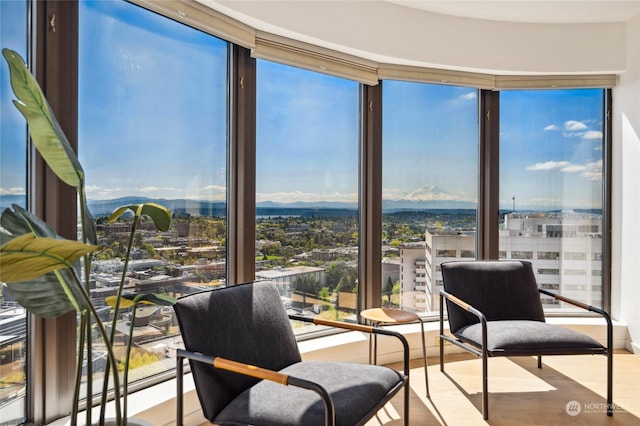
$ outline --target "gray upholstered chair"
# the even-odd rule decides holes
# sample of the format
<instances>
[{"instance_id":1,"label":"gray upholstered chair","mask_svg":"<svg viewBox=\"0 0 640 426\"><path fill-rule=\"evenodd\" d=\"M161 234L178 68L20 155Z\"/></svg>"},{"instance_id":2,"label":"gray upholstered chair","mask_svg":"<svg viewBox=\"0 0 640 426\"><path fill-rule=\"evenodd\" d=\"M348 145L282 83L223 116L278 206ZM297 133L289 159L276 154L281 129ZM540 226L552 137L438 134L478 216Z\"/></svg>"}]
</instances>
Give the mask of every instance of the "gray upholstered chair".
<instances>
[{"instance_id":1,"label":"gray upholstered chair","mask_svg":"<svg viewBox=\"0 0 640 426\"><path fill-rule=\"evenodd\" d=\"M454 261L441 264L444 288L440 293L440 369L444 372L443 351L444 341L448 341L482 358L483 389L482 394L482 409L484 420L488 419L488 358L499 356L537 356L540 369L542 355L602 354L607 356L607 415L613 415L612 394L612 325L609 315L602 310L555 294L538 288L530 261ZM598 314L604 317L607 329L607 347L587 335L559 326L546 323L540 298L541 293L564 302ZM449 325L452 336L444 333L443 300L446 300Z\"/></svg>"},{"instance_id":2,"label":"gray upholstered chair","mask_svg":"<svg viewBox=\"0 0 640 426\"><path fill-rule=\"evenodd\" d=\"M403 336L392 331L367 326L295 316L296 320L313 322L318 324L398 337L404 350L404 372L382 366L343 362L320 362L302 361L289 319L275 285L270 282L255 282L190 295L180 298L174 307L186 349L177 351L178 405L177 414L178 424L183 424L182 378L184 359L189 359L197 392L204 415L211 423L239 425L305 425L362 425L404 386L404 424L408 425L409 346Z\"/></svg>"}]
</instances>

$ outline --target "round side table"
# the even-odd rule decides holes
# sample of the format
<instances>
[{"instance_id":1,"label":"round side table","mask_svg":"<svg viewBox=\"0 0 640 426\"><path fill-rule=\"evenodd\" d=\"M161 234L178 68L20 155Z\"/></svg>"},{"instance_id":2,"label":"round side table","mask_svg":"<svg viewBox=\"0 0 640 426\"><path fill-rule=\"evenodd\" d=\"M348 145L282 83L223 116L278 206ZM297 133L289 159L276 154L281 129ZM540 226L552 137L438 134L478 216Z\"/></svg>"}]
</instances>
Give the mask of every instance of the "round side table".
<instances>
[{"instance_id":1,"label":"round side table","mask_svg":"<svg viewBox=\"0 0 640 426\"><path fill-rule=\"evenodd\" d=\"M429 390L427 368L427 360L425 339L424 324L423 320L415 313L393 308L371 308L360 312L361 317L370 325L376 326L381 325L403 324L420 322L421 328L422 347L426 390L426 396L429 397ZM377 335L373 335L373 341L374 347L372 352L371 343L371 339L369 340L370 344L369 349L369 363L377 364ZM372 360L373 353L373 362Z\"/></svg>"}]
</instances>

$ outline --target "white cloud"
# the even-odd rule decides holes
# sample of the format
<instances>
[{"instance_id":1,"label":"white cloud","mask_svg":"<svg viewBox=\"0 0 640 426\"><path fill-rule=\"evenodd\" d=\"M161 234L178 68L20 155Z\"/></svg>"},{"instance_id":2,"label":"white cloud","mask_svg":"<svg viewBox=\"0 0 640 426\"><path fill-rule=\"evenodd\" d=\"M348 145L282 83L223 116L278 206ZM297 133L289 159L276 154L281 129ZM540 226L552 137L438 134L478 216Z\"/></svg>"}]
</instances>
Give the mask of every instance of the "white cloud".
<instances>
[{"instance_id":1,"label":"white cloud","mask_svg":"<svg viewBox=\"0 0 640 426\"><path fill-rule=\"evenodd\" d=\"M544 131L552 131L559 130L558 126L551 124L553 125L549 125L544 128Z\"/></svg>"},{"instance_id":2,"label":"white cloud","mask_svg":"<svg viewBox=\"0 0 640 426\"><path fill-rule=\"evenodd\" d=\"M13 187L6 189L4 188L0 188L0 195L26 195L26 191L24 187Z\"/></svg>"},{"instance_id":3,"label":"white cloud","mask_svg":"<svg viewBox=\"0 0 640 426\"><path fill-rule=\"evenodd\" d=\"M595 162L589 163L585 166L585 170L580 176L585 178L589 180L593 180L598 181L602 180L602 159Z\"/></svg>"},{"instance_id":4,"label":"white cloud","mask_svg":"<svg viewBox=\"0 0 640 426\"><path fill-rule=\"evenodd\" d=\"M602 172L600 171L596 171L594 172L586 172L581 174L580 176L585 178L589 180L597 181L601 181L602 179Z\"/></svg>"},{"instance_id":5,"label":"white cloud","mask_svg":"<svg viewBox=\"0 0 640 426\"><path fill-rule=\"evenodd\" d=\"M556 198L533 198L526 201L527 205L538 206L544 206L546 207L551 206L560 205L562 204L560 200ZM516 204L518 200L516 198Z\"/></svg>"},{"instance_id":6,"label":"white cloud","mask_svg":"<svg viewBox=\"0 0 640 426\"><path fill-rule=\"evenodd\" d=\"M564 131L563 136L566 138L571 138L576 137L580 138L584 140L601 140L603 136L602 131L596 130L589 130L587 125L583 122L573 120L569 120L564 123Z\"/></svg>"},{"instance_id":7,"label":"white cloud","mask_svg":"<svg viewBox=\"0 0 640 426\"><path fill-rule=\"evenodd\" d=\"M352 194L334 193L330 194L306 193L299 191L292 192L268 193L256 193L256 202L261 202L270 201L280 203L307 202L346 202L353 203L358 201L358 197L356 193Z\"/></svg>"},{"instance_id":8,"label":"white cloud","mask_svg":"<svg viewBox=\"0 0 640 426\"><path fill-rule=\"evenodd\" d=\"M597 139L601 140L604 134L600 131L594 130L589 130L585 132L580 136L584 139Z\"/></svg>"},{"instance_id":9,"label":"white cloud","mask_svg":"<svg viewBox=\"0 0 640 426\"><path fill-rule=\"evenodd\" d=\"M571 173L572 172L577 172L581 171L586 170L586 166L580 165L570 164L566 166L561 168L560 171L565 172Z\"/></svg>"},{"instance_id":10,"label":"white cloud","mask_svg":"<svg viewBox=\"0 0 640 426\"><path fill-rule=\"evenodd\" d=\"M205 186L202 190L202 192L211 193L225 193L227 189L223 186L217 185L207 185L209 186Z\"/></svg>"},{"instance_id":11,"label":"white cloud","mask_svg":"<svg viewBox=\"0 0 640 426\"><path fill-rule=\"evenodd\" d=\"M101 200L112 199L120 197L125 195L122 188L105 188L98 186L94 185L90 185L85 188L86 193L88 198L96 200Z\"/></svg>"},{"instance_id":12,"label":"white cloud","mask_svg":"<svg viewBox=\"0 0 640 426\"><path fill-rule=\"evenodd\" d=\"M526 167L526 170L533 171L558 170L565 173L580 173L580 176L590 180L602 180L602 160L597 161L585 164L573 164L567 161L549 161L532 165Z\"/></svg>"},{"instance_id":13,"label":"white cloud","mask_svg":"<svg viewBox=\"0 0 640 426\"><path fill-rule=\"evenodd\" d=\"M139 192L144 192L142 193L151 192L155 192L159 190L159 188L157 187L151 186L147 186L149 187L143 187L138 189Z\"/></svg>"},{"instance_id":14,"label":"white cloud","mask_svg":"<svg viewBox=\"0 0 640 426\"><path fill-rule=\"evenodd\" d=\"M383 196L383 199L390 200L401 200L405 198L407 194L407 192L403 190L397 189L393 189L383 188L382 192Z\"/></svg>"},{"instance_id":15,"label":"white cloud","mask_svg":"<svg viewBox=\"0 0 640 426\"><path fill-rule=\"evenodd\" d=\"M226 201L226 189L224 186L216 185L207 185L200 191L200 195L196 198L200 199L212 201Z\"/></svg>"},{"instance_id":16,"label":"white cloud","mask_svg":"<svg viewBox=\"0 0 640 426\"><path fill-rule=\"evenodd\" d=\"M601 170L602 168L603 161L602 160L598 160L594 162L592 162L587 164L587 167L591 169L596 169Z\"/></svg>"},{"instance_id":17,"label":"white cloud","mask_svg":"<svg viewBox=\"0 0 640 426\"><path fill-rule=\"evenodd\" d=\"M573 120L569 120L564 123L564 128L569 131L575 132L576 131L584 130L588 128L583 122Z\"/></svg>"},{"instance_id":18,"label":"white cloud","mask_svg":"<svg viewBox=\"0 0 640 426\"><path fill-rule=\"evenodd\" d=\"M477 99L477 93L476 91L472 91L470 92L469 92L460 96L460 99L465 100L473 100Z\"/></svg>"},{"instance_id":19,"label":"white cloud","mask_svg":"<svg viewBox=\"0 0 640 426\"><path fill-rule=\"evenodd\" d=\"M569 166L571 164L567 161L558 161L560 162L552 161L548 161L543 163L537 163L533 165L526 167L526 170L533 171L547 170L560 169Z\"/></svg>"}]
</instances>

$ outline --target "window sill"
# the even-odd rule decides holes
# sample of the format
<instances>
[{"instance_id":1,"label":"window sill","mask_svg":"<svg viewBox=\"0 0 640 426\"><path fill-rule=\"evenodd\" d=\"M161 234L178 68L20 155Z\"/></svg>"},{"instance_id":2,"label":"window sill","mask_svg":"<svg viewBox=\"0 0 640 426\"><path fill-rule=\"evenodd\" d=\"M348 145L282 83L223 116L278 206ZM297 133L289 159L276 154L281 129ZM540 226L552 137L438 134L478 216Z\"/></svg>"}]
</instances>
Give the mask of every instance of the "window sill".
<instances>
[{"instance_id":1,"label":"window sill","mask_svg":"<svg viewBox=\"0 0 640 426\"><path fill-rule=\"evenodd\" d=\"M300 351L304 360L346 361L368 363L369 336L360 332L347 332L320 337L299 342ZM136 392L129 395L129 408L130 416L145 420L157 426L176 425L175 413L176 409L175 403L176 387L175 378ZM593 317L547 317L548 322L586 333L606 345L606 331L601 318ZM184 426L198 426L207 422L202 414L191 375L186 373L184 380ZM381 336L378 340L378 364L385 364L402 361L401 347L396 338ZM403 334L407 339L411 348L410 359L420 358L422 354L422 344L420 336L420 323L390 326L388 327ZM439 356L439 321L424 323L428 358ZM623 349L628 345L629 339L626 325L613 320L614 332L613 340L615 349ZM445 345L445 354L462 352L462 350L452 345ZM68 419L61 419L47 426L63 426L68 424Z\"/></svg>"}]
</instances>

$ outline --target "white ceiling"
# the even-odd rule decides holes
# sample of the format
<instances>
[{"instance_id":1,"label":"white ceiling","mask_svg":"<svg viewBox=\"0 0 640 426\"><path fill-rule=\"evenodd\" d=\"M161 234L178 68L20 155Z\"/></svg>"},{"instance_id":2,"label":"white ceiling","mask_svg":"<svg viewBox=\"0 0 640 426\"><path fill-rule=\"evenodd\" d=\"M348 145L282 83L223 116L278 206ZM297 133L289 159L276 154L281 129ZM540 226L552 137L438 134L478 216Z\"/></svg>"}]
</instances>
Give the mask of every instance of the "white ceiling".
<instances>
[{"instance_id":1,"label":"white ceiling","mask_svg":"<svg viewBox=\"0 0 640 426\"><path fill-rule=\"evenodd\" d=\"M614 74L625 71L627 22L637 23L640 18L640 0L619 1L615 0L419 0L195 0L258 31L345 53L355 57L381 63L505 75L556 74Z\"/></svg>"},{"instance_id":2,"label":"white ceiling","mask_svg":"<svg viewBox=\"0 0 640 426\"><path fill-rule=\"evenodd\" d=\"M640 12L640 0L629 0L625 1L611 0L500 0L495 1L477 0L441 0L437 1L419 0L382 0L394 4L436 13L461 17L510 22L543 23L587 23L610 22L625 22Z\"/></svg>"}]
</instances>

